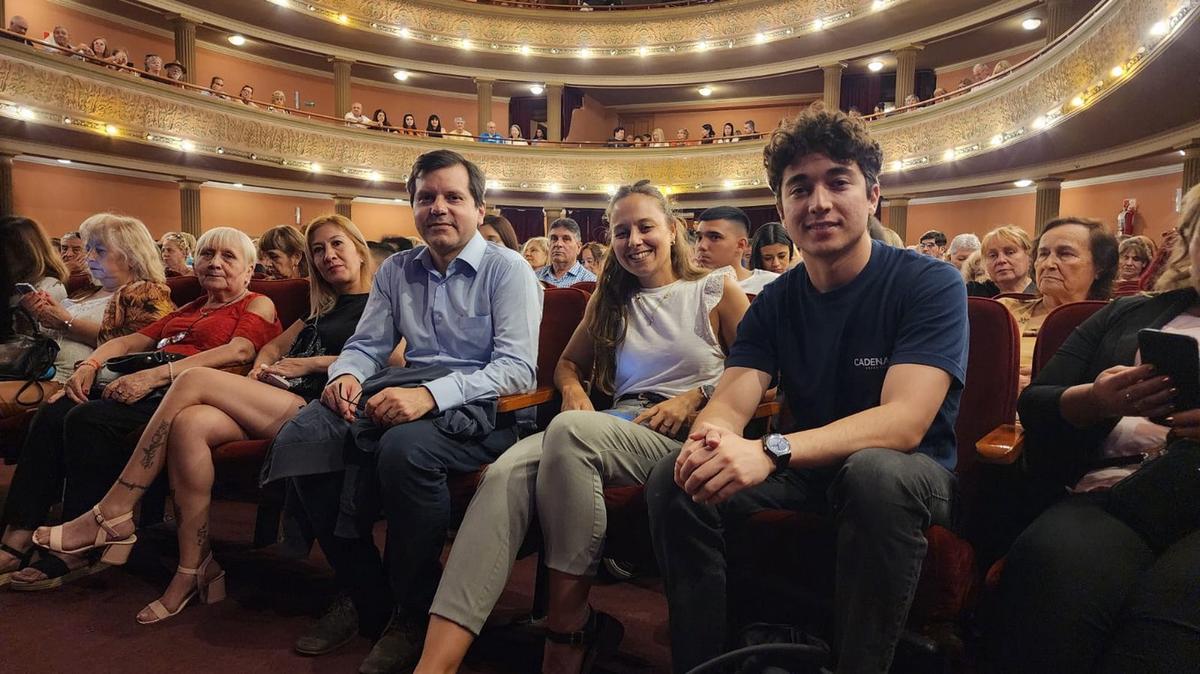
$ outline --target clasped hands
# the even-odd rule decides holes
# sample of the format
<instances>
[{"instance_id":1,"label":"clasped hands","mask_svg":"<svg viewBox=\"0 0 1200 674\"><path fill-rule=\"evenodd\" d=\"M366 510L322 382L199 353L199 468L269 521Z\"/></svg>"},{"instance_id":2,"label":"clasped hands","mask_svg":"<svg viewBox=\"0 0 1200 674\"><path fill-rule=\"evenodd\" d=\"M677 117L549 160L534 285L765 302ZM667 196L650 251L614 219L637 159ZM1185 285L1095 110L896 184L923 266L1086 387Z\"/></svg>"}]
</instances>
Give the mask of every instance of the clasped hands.
<instances>
[{"instance_id":1,"label":"clasped hands","mask_svg":"<svg viewBox=\"0 0 1200 674\"><path fill-rule=\"evenodd\" d=\"M366 401L364 408L365 415L380 427L388 427L410 422L421 418L436 408L436 403L431 393L424 386L411 388L405 387L389 387L375 394ZM342 375L330 382L322 392L321 402L349 423L356 419L356 409L362 393L362 386L352 375Z\"/></svg>"},{"instance_id":2,"label":"clasped hands","mask_svg":"<svg viewBox=\"0 0 1200 674\"><path fill-rule=\"evenodd\" d=\"M740 491L764 482L775 469L774 463L763 449L761 442L744 438L733 432L703 421L692 429L675 463L674 474L675 483L698 503L714 505L724 502Z\"/></svg>"}]
</instances>

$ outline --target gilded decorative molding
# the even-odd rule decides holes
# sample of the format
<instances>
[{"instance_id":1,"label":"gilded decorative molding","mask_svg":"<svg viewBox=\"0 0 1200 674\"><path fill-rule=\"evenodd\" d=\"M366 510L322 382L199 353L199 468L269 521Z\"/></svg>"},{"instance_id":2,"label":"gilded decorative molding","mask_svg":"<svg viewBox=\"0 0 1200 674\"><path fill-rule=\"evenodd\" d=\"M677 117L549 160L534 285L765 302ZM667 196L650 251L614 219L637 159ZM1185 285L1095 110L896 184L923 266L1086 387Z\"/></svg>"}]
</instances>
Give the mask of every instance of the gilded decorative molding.
<instances>
[{"instance_id":1,"label":"gilded decorative molding","mask_svg":"<svg viewBox=\"0 0 1200 674\"><path fill-rule=\"evenodd\" d=\"M341 174L373 183L401 184L417 155L434 148L453 147L481 164L495 188L520 192L603 194L615 185L647 178L678 193L762 189L761 144L749 142L668 149L624 150L472 145L403 137L350 128L296 116L282 117L132 77L74 60L36 53L16 43L0 40L0 113L29 123L105 132L132 141L296 170ZM873 122L872 132L883 148L888 170L913 169L950 160L948 150L958 157L990 152L1035 135L1061 117L1077 113L1136 73L1200 15L1193 0L1178 10L1177 0L1107 0L1072 35L1008 77L985 88L927 108ZM1172 17L1163 36L1152 37L1152 26L1165 26L1164 17ZM1112 73L1115 65L1123 65L1119 76Z\"/></svg>"}]
</instances>

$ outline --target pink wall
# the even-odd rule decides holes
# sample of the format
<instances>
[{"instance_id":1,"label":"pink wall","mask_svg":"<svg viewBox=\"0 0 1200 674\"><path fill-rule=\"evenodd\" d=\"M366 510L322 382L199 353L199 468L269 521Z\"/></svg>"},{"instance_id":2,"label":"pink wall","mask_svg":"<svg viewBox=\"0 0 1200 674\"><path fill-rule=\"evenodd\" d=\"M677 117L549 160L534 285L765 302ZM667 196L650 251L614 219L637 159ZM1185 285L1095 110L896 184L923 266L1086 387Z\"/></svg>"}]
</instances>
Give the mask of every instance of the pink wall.
<instances>
[{"instance_id":1,"label":"pink wall","mask_svg":"<svg viewBox=\"0 0 1200 674\"><path fill-rule=\"evenodd\" d=\"M583 99L583 107L576 109L572 116L571 131L565 140L570 141L603 141L610 137L612 129L617 125L617 114L590 96L585 95Z\"/></svg>"},{"instance_id":2,"label":"pink wall","mask_svg":"<svg viewBox=\"0 0 1200 674\"><path fill-rule=\"evenodd\" d=\"M1135 233L1147 235L1156 240L1176 223L1178 215L1175 211L1175 195L1181 184L1181 174L1173 173L1141 179L1064 189L1061 196L1060 214L1096 218L1115 231L1117 214L1124 198L1137 198L1139 207L1138 217L1135 223ZM1032 234L1034 230L1035 194L1016 195L933 204L910 205L908 210L906 243L915 244L923 231L938 229L951 238L959 233L972 232L981 236L992 228L1004 224L1018 225ZM885 207L883 222L887 224L887 211Z\"/></svg>"},{"instance_id":3,"label":"pink wall","mask_svg":"<svg viewBox=\"0 0 1200 674\"><path fill-rule=\"evenodd\" d=\"M958 87L958 83L964 78L971 77L974 64L953 70L937 70L936 87L944 88L951 92ZM1029 49L1017 53L1004 59L1014 66L1035 53L1038 49ZM988 61L983 61L989 68L989 72L1000 59L993 59Z\"/></svg>"},{"instance_id":4,"label":"pink wall","mask_svg":"<svg viewBox=\"0 0 1200 674\"><path fill-rule=\"evenodd\" d=\"M175 183L118 176L63 167L41 165L18 161L13 163L14 212L41 222L51 236L57 236L76 229L83 220L98 212L109 211L133 216L142 220L156 237L166 232L179 229L181 215L179 189Z\"/></svg>"},{"instance_id":5,"label":"pink wall","mask_svg":"<svg viewBox=\"0 0 1200 674\"><path fill-rule=\"evenodd\" d=\"M368 240L380 240L387 236L413 236L417 234L411 208L406 204L394 204L361 203L356 201L352 205L352 211L353 219Z\"/></svg>"},{"instance_id":6,"label":"pink wall","mask_svg":"<svg viewBox=\"0 0 1200 674\"><path fill-rule=\"evenodd\" d=\"M173 40L156 36L128 26L103 20L88 14L72 10L45 0L8 0L4 5L6 16L4 22L5 28L13 15L21 15L29 21L29 36L40 39L44 33L51 32L56 24L61 24L69 29L71 43L89 42L93 37L106 37L110 48L123 47L129 51L131 61L140 66L145 53L157 53L164 57L164 61L171 61L174 56Z\"/></svg>"}]
</instances>

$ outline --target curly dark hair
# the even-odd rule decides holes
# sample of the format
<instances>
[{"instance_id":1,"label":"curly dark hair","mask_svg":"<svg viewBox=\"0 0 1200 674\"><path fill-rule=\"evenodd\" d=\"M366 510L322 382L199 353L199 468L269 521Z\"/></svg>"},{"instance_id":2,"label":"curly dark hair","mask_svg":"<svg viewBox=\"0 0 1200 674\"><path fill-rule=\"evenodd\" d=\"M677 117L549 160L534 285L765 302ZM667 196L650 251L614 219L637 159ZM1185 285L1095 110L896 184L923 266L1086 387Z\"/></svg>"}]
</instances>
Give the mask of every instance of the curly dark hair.
<instances>
[{"instance_id":1,"label":"curly dark hair","mask_svg":"<svg viewBox=\"0 0 1200 674\"><path fill-rule=\"evenodd\" d=\"M840 111L807 111L788 124L773 131L763 151L763 163L767 173L769 186L778 201L781 197L781 186L785 170L801 157L813 153L821 153L840 163L854 162L864 175L868 192L877 184L883 160L880 145L870 137L865 124L861 119L852 118Z\"/></svg>"}]
</instances>

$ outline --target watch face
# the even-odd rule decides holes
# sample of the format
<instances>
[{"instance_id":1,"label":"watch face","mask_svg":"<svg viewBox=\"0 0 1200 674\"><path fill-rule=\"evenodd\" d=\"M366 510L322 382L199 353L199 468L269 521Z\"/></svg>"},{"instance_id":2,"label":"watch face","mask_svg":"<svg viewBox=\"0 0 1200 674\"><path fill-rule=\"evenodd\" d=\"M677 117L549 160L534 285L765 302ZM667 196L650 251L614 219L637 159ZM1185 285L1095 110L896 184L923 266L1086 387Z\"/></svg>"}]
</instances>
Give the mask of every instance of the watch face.
<instances>
[{"instance_id":1,"label":"watch face","mask_svg":"<svg viewBox=\"0 0 1200 674\"><path fill-rule=\"evenodd\" d=\"M769 454L777 458L786 456L790 456L791 452L790 444L784 436L780 434L769 434L765 440L764 445Z\"/></svg>"}]
</instances>

